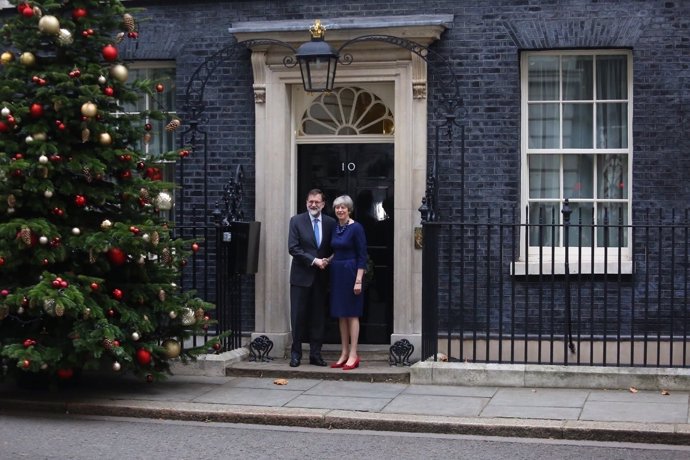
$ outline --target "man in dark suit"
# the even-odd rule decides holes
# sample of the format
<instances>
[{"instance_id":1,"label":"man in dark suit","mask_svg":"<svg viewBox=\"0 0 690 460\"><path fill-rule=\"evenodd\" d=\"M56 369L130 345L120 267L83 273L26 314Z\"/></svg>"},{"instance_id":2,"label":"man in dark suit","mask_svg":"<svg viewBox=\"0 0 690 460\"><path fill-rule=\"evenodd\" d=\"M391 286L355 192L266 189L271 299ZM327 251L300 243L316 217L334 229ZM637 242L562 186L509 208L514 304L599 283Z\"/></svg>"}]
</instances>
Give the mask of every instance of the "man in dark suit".
<instances>
[{"instance_id":1,"label":"man in dark suit","mask_svg":"<svg viewBox=\"0 0 690 460\"><path fill-rule=\"evenodd\" d=\"M332 254L331 239L336 220L322 213L325 203L325 195L320 189L312 189L308 194L306 203L307 211L293 216L290 221L288 242L289 252L292 257L290 276L290 288L292 341L290 367L296 367L300 365L302 354L302 343L306 338L308 333L310 348L309 360L311 365L324 366L328 365L321 356L321 352L327 311L325 303L327 296L328 276L328 257Z\"/></svg>"}]
</instances>

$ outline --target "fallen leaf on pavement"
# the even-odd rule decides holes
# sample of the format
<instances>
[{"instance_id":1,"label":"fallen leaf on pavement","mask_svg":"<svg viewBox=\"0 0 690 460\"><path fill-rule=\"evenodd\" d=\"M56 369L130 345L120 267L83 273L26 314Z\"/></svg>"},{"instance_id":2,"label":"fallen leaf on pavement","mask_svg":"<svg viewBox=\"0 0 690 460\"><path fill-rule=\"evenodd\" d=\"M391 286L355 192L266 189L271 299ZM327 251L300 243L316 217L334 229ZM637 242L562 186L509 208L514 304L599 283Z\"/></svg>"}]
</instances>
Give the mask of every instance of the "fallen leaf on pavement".
<instances>
[{"instance_id":1,"label":"fallen leaf on pavement","mask_svg":"<svg viewBox=\"0 0 690 460\"><path fill-rule=\"evenodd\" d=\"M287 379L279 378L277 379L275 379L273 383L277 385L286 385L288 384L288 380Z\"/></svg>"},{"instance_id":2,"label":"fallen leaf on pavement","mask_svg":"<svg viewBox=\"0 0 690 460\"><path fill-rule=\"evenodd\" d=\"M630 387L629 390L632 393L636 393L639 391L634 387Z\"/></svg>"},{"instance_id":3,"label":"fallen leaf on pavement","mask_svg":"<svg viewBox=\"0 0 690 460\"><path fill-rule=\"evenodd\" d=\"M668 390L661 390L661 395L667 396L671 394L670 393Z\"/></svg>"}]
</instances>

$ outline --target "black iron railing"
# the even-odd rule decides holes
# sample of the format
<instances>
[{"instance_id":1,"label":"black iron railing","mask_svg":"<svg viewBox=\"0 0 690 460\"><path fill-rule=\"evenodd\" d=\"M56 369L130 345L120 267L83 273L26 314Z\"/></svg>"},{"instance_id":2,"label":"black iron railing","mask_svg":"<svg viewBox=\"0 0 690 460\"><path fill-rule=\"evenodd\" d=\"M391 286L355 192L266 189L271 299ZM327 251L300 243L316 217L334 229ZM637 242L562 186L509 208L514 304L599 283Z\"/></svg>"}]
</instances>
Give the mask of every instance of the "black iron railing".
<instances>
[{"instance_id":1,"label":"black iron railing","mask_svg":"<svg viewBox=\"0 0 690 460\"><path fill-rule=\"evenodd\" d=\"M645 211L635 213L632 224L625 223L623 210L614 208L601 214L602 222L592 225L566 203L561 213L540 211L537 222L520 222L519 210L492 212L488 210L467 212L461 222L424 222L423 287L423 360L441 353L456 361L580 365L690 367L690 304L690 215ZM596 215L590 209L581 215Z\"/></svg>"}]
</instances>

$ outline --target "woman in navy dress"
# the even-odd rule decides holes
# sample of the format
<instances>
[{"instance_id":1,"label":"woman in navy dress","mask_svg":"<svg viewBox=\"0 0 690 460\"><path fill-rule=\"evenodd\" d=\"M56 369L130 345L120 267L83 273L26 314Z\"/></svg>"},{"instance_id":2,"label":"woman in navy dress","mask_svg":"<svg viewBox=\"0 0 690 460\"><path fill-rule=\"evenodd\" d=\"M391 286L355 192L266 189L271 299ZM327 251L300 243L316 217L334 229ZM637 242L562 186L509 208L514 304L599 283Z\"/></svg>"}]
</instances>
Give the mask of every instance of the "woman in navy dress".
<instances>
[{"instance_id":1,"label":"woman in navy dress","mask_svg":"<svg viewBox=\"0 0 690 460\"><path fill-rule=\"evenodd\" d=\"M349 217L353 211L353 201L348 195L342 195L334 200L333 206L338 221L331 240L331 246L334 253L330 262L331 288L330 302L331 316L338 318L341 341L341 354L338 360L330 367L350 370L358 367L360 362L357 350L359 332L360 328L359 319L363 313L363 304L362 283L367 261L367 243L363 226Z\"/></svg>"}]
</instances>

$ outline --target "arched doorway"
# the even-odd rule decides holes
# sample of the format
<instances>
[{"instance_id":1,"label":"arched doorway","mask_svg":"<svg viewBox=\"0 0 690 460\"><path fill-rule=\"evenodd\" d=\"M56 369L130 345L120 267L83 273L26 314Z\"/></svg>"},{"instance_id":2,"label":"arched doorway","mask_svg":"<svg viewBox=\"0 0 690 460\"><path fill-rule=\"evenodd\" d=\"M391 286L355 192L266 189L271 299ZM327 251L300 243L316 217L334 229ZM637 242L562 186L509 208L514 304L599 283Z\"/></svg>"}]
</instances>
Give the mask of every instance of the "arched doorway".
<instances>
[{"instance_id":1,"label":"arched doorway","mask_svg":"<svg viewBox=\"0 0 690 460\"><path fill-rule=\"evenodd\" d=\"M299 69L283 65L288 50L281 46L273 46L270 40L258 40L251 45L255 101L255 183L256 187L255 216L262 224L259 270L255 278L255 328L251 338L267 335L274 343L276 350L286 350L290 345L288 279L290 261L285 233L290 216L303 209L303 197L299 199L298 181L300 148L304 145L332 144L334 134L318 134L302 140L299 133L299 117L317 96L303 94ZM427 106L426 91L427 61L409 48L393 46L389 43L352 43L348 49L357 54L356 63L338 68L337 86L363 88L378 96L395 114L395 128L386 142L381 141L383 126L380 134L343 134L339 144L388 144L393 150L393 169L394 211L392 215L393 241L392 285L393 301L391 325L388 344L404 338L415 344L415 354L421 345L421 251L414 246L415 227L420 226L420 198L425 194L427 171ZM426 46L438 39L453 17L440 15L424 17L379 17L361 20L355 27L349 20L331 19L321 21L329 26L329 42L335 46L358 36L374 33L390 36L406 36L405 44L414 42ZM263 38L286 42L297 48L304 40L303 28L296 28L293 20L233 25L231 31L239 41Z\"/></svg>"},{"instance_id":2,"label":"arched doorway","mask_svg":"<svg viewBox=\"0 0 690 460\"><path fill-rule=\"evenodd\" d=\"M355 203L354 218L365 227L371 269L364 295L365 307L361 321L360 342L373 344L388 343L393 330L394 212L395 205L394 186L394 133L395 127L393 110L375 91L381 92L387 100L391 100L392 85L361 85L336 88L332 93L311 96L296 88L294 99L298 107L307 105L303 111L296 111L297 175L297 210L303 208L303 198L310 189L319 188L324 191L329 202L325 209L326 214L334 215L331 203L335 197L345 194L351 196ZM336 321L331 319L327 324L327 341L337 344L340 340Z\"/></svg>"}]
</instances>

